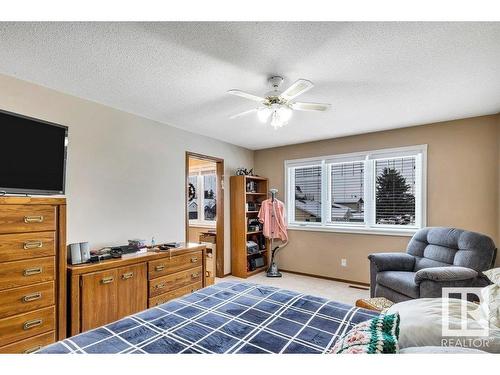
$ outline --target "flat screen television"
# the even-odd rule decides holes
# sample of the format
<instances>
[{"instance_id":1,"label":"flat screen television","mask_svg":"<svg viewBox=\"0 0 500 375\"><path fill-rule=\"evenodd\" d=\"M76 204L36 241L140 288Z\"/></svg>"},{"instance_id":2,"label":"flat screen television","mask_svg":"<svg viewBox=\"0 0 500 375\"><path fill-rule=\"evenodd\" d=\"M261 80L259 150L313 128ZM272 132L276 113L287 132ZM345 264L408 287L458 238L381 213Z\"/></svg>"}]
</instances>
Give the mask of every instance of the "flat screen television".
<instances>
[{"instance_id":1,"label":"flat screen television","mask_svg":"<svg viewBox=\"0 0 500 375\"><path fill-rule=\"evenodd\" d=\"M64 194L65 188L65 177L66 155L68 127L0 110L0 194L34 194L43 195Z\"/></svg>"}]
</instances>

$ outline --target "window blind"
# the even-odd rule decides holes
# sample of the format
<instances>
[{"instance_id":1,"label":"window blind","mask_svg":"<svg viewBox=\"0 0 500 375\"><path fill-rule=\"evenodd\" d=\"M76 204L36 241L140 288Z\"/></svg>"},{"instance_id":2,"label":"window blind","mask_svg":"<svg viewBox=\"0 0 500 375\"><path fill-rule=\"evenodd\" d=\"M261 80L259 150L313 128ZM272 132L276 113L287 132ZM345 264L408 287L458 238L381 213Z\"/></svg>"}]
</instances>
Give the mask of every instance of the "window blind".
<instances>
[{"instance_id":1,"label":"window blind","mask_svg":"<svg viewBox=\"0 0 500 375\"><path fill-rule=\"evenodd\" d=\"M321 222L321 196L322 174L322 166L309 166L307 167L296 167L294 170L295 192L295 200L294 205L295 221L300 222Z\"/></svg>"},{"instance_id":2,"label":"window blind","mask_svg":"<svg viewBox=\"0 0 500 375\"><path fill-rule=\"evenodd\" d=\"M347 163L333 164L330 165L331 187L330 191L331 211L331 222L343 222L364 223L364 162L347 162Z\"/></svg>"},{"instance_id":3,"label":"window blind","mask_svg":"<svg viewBox=\"0 0 500 375\"><path fill-rule=\"evenodd\" d=\"M375 161L376 182L376 189L375 193L376 197L375 208L376 224L405 225L415 225L415 203L416 181L416 161L415 157L403 157Z\"/></svg>"}]
</instances>

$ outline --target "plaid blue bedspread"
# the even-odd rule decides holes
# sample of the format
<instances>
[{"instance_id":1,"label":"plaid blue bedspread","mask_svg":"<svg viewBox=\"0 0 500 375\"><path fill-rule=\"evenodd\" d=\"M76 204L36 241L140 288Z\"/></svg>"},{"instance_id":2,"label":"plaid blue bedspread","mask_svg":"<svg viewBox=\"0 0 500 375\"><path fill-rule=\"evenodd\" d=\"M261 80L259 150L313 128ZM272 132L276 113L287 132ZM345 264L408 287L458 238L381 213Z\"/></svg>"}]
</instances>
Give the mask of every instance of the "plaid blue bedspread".
<instances>
[{"instance_id":1,"label":"plaid blue bedspread","mask_svg":"<svg viewBox=\"0 0 500 375\"><path fill-rule=\"evenodd\" d=\"M248 283L222 282L183 297L124 318L120 320L64 340L41 349L37 353L325 353L337 339L356 324L379 314L322 298L278 288Z\"/></svg>"}]
</instances>

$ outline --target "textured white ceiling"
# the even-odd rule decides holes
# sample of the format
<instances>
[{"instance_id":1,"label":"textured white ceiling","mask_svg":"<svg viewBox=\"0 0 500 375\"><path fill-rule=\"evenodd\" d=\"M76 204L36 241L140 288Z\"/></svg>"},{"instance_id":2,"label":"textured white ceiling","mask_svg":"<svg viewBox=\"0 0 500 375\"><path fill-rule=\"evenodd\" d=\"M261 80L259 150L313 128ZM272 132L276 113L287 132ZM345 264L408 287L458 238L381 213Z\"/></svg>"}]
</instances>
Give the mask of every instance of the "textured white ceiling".
<instances>
[{"instance_id":1,"label":"textured white ceiling","mask_svg":"<svg viewBox=\"0 0 500 375\"><path fill-rule=\"evenodd\" d=\"M252 149L262 148L500 112L500 23L249 23L183 23L161 22L157 23L0 23L0 72L184 129L216 138ZM229 115L254 107L253 102L226 94L226 90L236 88L261 95L267 91L267 77L274 74L285 76L285 87L300 77L312 80L316 86L299 98L303 101L330 102L333 108L327 113L295 112L289 125L276 131L251 116L229 120Z\"/></svg>"}]
</instances>

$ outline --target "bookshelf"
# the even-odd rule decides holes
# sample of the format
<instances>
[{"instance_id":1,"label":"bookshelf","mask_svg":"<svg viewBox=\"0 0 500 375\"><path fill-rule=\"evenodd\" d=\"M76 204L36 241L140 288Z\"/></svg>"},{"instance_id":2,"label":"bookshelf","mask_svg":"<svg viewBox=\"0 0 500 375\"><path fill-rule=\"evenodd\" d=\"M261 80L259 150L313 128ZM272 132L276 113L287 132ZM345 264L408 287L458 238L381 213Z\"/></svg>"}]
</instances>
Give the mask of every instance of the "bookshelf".
<instances>
[{"instance_id":1,"label":"bookshelf","mask_svg":"<svg viewBox=\"0 0 500 375\"><path fill-rule=\"evenodd\" d=\"M250 219L257 219L261 201L267 199L269 186L267 178L254 176L231 176L230 180L231 212L231 251L232 275L243 278L247 277L266 270L269 262L269 243L265 239L265 249L260 249L258 253L247 255L246 242L253 239L262 234L262 230L255 230L255 228L248 228L248 223ZM263 257L264 265L251 270L249 264L249 259ZM252 191L249 191L249 185L253 185ZM254 206L249 210L247 204L249 204Z\"/></svg>"}]
</instances>

